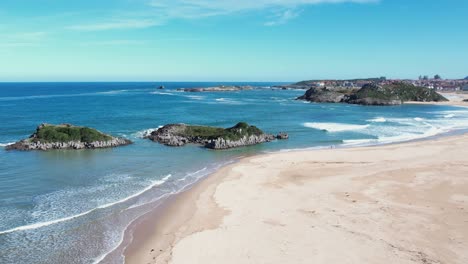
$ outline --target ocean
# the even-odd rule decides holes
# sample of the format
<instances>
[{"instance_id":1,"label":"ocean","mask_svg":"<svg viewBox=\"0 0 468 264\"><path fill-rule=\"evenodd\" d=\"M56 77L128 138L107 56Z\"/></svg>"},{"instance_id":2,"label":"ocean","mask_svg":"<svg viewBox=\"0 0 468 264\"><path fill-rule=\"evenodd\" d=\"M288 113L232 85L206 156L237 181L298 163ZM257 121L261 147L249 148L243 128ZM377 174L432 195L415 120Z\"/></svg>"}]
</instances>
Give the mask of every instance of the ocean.
<instances>
[{"instance_id":1,"label":"ocean","mask_svg":"<svg viewBox=\"0 0 468 264\"><path fill-rule=\"evenodd\" d=\"M270 88L276 83L241 83L258 87L253 90L234 92L187 93L175 89L213 86L221 83L156 82L152 83L0 83L0 235L0 263L100 263L118 263L123 261L121 254L112 254L112 258L104 258L121 243L124 231L135 219L158 206L164 198L179 191L221 167L242 157L262 153L314 148L348 147L394 143L425 138L468 129L468 108L428 105L407 105L382 107L339 104L315 104L293 100L306 91L300 90L280 90ZM269 133L288 132L290 139L237 149L214 151L195 146L188 146L177 148L167 147L142 138L145 131L170 123L181 123L229 127L241 121L255 125ZM62 150L43 152L5 151L5 145L30 136L40 123L66 123L92 127L112 135L126 137L134 141L133 145L111 149L89 150ZM157 90L159 85L164 85L167 89Z\"/></svg>"}]
</instances>

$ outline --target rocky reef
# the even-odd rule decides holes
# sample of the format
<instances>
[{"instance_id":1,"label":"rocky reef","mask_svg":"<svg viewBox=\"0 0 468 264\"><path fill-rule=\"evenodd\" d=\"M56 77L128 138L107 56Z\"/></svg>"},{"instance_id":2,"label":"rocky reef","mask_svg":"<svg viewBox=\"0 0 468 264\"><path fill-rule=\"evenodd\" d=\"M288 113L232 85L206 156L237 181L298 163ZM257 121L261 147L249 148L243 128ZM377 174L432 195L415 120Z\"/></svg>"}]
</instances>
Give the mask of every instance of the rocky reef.
<instances>
[{"instance_id":1,"label":"rocky reef","mask_svg":"<svg viewBox=\"0 0 468 264\"><path fill-rule=\"evenodd\" d=\"M220 86L213 87L193 88L184 88L178 89L178 91L191 92L217 92L234 91L251 90L254 88L251 86L226 86L222 85Z\"/></svg>"},{"instance_id":2,"label":"rocky reef","mask_svg":"<svg viewBox=\"0 0 468 264\"><path fill-rule=\"evenodd\" d=\"M276 136L264 133L263 131L254 126L251 126L243 122L241 122L233 127L225 129L224 128L204 126L198 126L182 124L172 124L166 125L152 132L147 138L153 141L169 146L183 146L190 143L201 145L207 148L214 149L227 149L259 144L272 141L276 139L287 139L288 137L286 133L281 133Z\"/></svg>"},{"instance_id":3,"label":"rocky reef","mask_svg":"<svg viewBox=\"0 0 468 264\"><path fill-rule=\"evenodd\" d=\"M379 85L372 83L366 84L357 90L348 89L344 90L337 90L326 88L328 87L318 88L314 87L307 90L303 96L296 98L299 100L304 100L312 102L327 103L344 103L366 105L378 105L382 106L389 105L399 105L408 101L431 102L437 102L448 101L447 99L432 89L415 86L414 85L401 82L394 82L394 83L383 85Z\"/></svg>"},{"instance_id":4,"label":"rocky reef","mask_svg":"<svg viewBox=\"0 0 468 264\"><path fill-rule=\"evenodd\" d=\"M132 144L131 141L123 138L115 137L108 135L91 128L75 126L68 124L53 125L51 124L40 124L35 131L29 138L22 140L10 145L6 146L5 150L20 150L24 151L37 150L68 149L87 149L108 148Z\"/></svg>"}]
</instances>

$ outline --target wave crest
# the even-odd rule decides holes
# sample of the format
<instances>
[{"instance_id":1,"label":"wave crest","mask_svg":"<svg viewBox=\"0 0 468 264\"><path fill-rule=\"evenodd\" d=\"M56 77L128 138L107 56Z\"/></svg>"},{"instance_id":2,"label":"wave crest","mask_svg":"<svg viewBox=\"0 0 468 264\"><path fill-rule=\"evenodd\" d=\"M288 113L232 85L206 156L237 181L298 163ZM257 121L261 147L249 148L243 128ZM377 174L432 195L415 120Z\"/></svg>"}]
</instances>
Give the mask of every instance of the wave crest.
<instances>
[{"instance_id":1,"label":"wave crest","mask_svg":"<svg viewBox=\"0 0 468 264\"><path fill-rule=\"evenodd\" d=\"M329 132L340 132L349 131L360 130L368 128L369 126L368 124L364 125L349 124L343 123L316 123L308 122L303 124L304 127L306 127Z\"/></svg>"}]
</instances>

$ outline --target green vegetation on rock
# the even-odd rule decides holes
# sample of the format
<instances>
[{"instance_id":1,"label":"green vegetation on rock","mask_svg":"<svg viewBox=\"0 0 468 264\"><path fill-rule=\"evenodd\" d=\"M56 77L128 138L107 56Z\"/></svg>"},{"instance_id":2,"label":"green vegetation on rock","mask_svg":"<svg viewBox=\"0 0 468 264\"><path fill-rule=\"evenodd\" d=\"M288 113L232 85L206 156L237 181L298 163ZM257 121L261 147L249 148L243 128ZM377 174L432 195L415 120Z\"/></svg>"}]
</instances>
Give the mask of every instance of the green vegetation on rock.
<instances>
[{"instance_id":1,"label":"green vegetation on rock","mask_svg":"<svg viewBox=\"0 0 468 264\"><path fill-rule=\"evenodd\" d=\"M112 139L112 137L108 135L102 133L94 129L86 127L81 127L69 125L55 125L43 124L37 128L35 136L33 140L37 142L62 142L79 141L89 143L97 141L107 141Z\"/></svg>"},{"instance_id":2,"label":"green vegetation on rock","mask_svg":"<svg viewBox=\"0 0 468 264\"><path fill-rule=\"evenodd\" d=\"M359 81L378 82L384 80L386 80L386 77L381 77L377 78L368 78L356 79L352 79L340 80L342 81L355 82ZM307 85L313 85L318 82L322 82L324 80L304 80L306 81L302 81L292 84L295 85L300 85L298 86Z\"/></svg>"},{"instance_id":3,"label":"green vegetation on rock","mask_svg":"<svg viewBox=\"0 0 468 264\"><path fill-rule=\"evenodd\" d=\"M365 85L358 91L354 94L359 98L375 98L385 100L400 100L404 102L407 101L423 101L427 102L432 101L436 102L441 101L447 101L447 99L438 93L433 89L422 87L414 86L414 85L402 82L393 82L395 83L380 86L373 84L369 84Z\"/></svg>"},{"instance_id":4,"label":"green vegetation on rock","mask_svg":"<svg viewBox=\"0 0 468 264\"><path fill-rule=\"evenodd\" d=\"M260 135L264 132L254 126L251 126L244 122L240 122L233 127L225 129L223 128L204 126L195 126L189 125L187 126L177 134L180 136L189 137L198 137L204 139L213 139L222 138L228 140L237 140L245 136L256 135Z\"/></svg>"},{"instance_id":5,"label":"green vegetation on rock","mask_svg":"<svg viewBox=\"0 0 468 264\"><path fill-rule=\"evenodd\" d=\"M333 89L331 90L326 87L320 88L311 87L304 95L297 98L300 100L305 100L315 102L324 102L345 103L367 105L397 105L407 101L436 102L448 101L446 98L436 92L435 90L424 87L414 86L413 84L402 82L387 83L389 84L380 85L373 83L364 84L360 90L348 89Z\"/></svg>"},{"instance_id":6,"label":"green vegetation on rock","mask_svg":"<svg viewBox=\"0 0 468 264\"><path fill-rule=\"evenodd\" d=\"M437 102L442 101L448 101L446 98L439 94L433 89L423 87L415 86L414 85L401 82L397 82L383 87L387 89L394 90L398 95L402 101L433 101Z\"/></svg>"}]
</instances>

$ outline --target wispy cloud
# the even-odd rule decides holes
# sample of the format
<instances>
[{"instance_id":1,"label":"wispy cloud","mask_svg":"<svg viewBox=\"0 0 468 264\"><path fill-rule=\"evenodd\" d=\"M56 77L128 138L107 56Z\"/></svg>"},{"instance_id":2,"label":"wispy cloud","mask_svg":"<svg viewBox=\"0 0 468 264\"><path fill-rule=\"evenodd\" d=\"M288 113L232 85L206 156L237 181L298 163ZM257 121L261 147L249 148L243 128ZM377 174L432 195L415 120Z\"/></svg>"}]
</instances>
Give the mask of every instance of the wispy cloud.
<instances>
[{"instance_id":1,"label":"wispy cloud","mask_svg":"<svg viewBox=\"0 0 468 264\"><path fill-rule=\"evenodd\" d=\"M356 4L375 3L381 0L254 0L168 0L149 0L148 4L168 19L173 18L199 18L237 13L244 12L264 10L281 10L274 21L269 21L264 24L267 26L283 24L299 15L296 9L302 6L325 4L356 3Z\"/></svg>"},{"instance_id":2,"label":"wispy cloud","mask_svg":"<svg viewBox=\"0 0 468 264\"><path fill-rule=\"evenodd\" d=\"M299 16L300 12L296 10L292 9L288 9L286 10L281 12L277 14L276 14L274 19L263 24L266 26L272 26L281 25L287 23L288 21L293 19Z\"/></svg>"},{"instance_id":3,"label":"wispy cloud","mask_svg":"<svg viewBox=\"0 0 468 264\"><path fill-rule=\"evenodd\" d=\"M139 29L151 27L160 24L158 21L150 19L131 19L129 20L116 20L108 22L89 24L84 24L68 26L67 28L72 30L83 31L102 31L106 30L125 29Z\"/></svg>"},{"instance_id":4,"label":"wispy cloud","mask_svg":"<svg viewBox=\"0 0 468 264\"><path fill-rule=\"evenodd\" d=\"M134 0L144 2L144 11L131 13L136 10L128 10L128 12L123 12L124 19L108 18L101 21L77 24L65 27L70 30L81 31L102 31L109 30L142 29L162 25L171 20L178 19L197 19L257 11L265 11L271 13L271 19L264 23L265 26L272 26L284 24L300 15L298 10L302 7L321 4L329 4L352 3L361 4L377 2L381 0L254 0L152 0Z\"/></svg>"}]
</instances>

